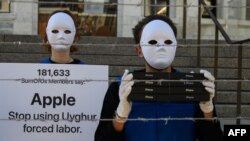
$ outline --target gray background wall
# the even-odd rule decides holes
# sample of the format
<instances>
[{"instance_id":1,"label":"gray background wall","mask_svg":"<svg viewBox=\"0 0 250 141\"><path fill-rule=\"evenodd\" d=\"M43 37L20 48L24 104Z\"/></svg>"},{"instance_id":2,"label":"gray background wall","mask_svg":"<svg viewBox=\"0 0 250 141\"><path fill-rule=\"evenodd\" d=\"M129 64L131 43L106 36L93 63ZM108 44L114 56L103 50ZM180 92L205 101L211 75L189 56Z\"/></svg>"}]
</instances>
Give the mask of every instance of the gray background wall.
<instances>
[{"instance_id":1,"label":"gray background wall","mask_svg":"<svg viewBox=\"0 0 250 141\"><path fill-rule=\"evenodd\" d=\"M174 61L173 66L184 72L189 72L192 70L199 73L199 69L206 69L213 73L218 81L216 81L216 88L217 92L215 97L216 103L216 109L219 117L224 119L221 120L222 124L236 124L235 116L250 117L250 92L249 81L238 81L244 79L249 80L250 76L249 69L250 71L250 54L249 45L243 46L241 51L238 46L233 46L227 45L223 42L219 42L219 46L213 46L214 41L210 40L202 41L200 49L197 45L195 40L178 40L179 45L185 45L185 47L181 46L178 47L175 61ZM84 60L88 64L98 64L109 65L109 73L110 79L122 74L125 68L132 70L136 69L143 68L144 64L142 59L138 58L135 52L135 46L132 38L99 37L83 37L77 42L79 48L78 52L72 53L74 57ZM33 35L0 35L0 62L6 62L10 63L14 62L19 63L38 63L43 58L50 56L41 45L42 41L41 37ZM249 124L250 120L245 120L241 119L241 124ZM238 100L239 104L237 106L237 95L240 96ZM237 110L241 110L241 114L237 114ZM240 53L242 53L242 59L240 59Z\"/></svg>"}]
</instances>

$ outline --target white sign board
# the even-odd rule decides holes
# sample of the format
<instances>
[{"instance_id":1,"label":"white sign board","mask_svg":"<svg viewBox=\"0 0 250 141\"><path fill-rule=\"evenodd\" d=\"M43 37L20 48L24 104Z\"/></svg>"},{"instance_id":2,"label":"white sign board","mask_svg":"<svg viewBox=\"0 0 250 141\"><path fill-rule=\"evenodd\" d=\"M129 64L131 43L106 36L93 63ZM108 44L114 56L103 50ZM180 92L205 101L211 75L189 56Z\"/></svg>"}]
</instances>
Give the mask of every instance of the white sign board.
<instances>
[{"instance_id":1,"label":"white sign board","mask_svg":"<svg viewBox=\"0 0 250 141\"><path fill-rule=\"evenodd\" d=\"M0 140L3 141L60 141L93 141L96 128L99 122L103 99L108 87L108 66L96 65L80 65L58 64L39 64L17 63L0 63Z\"/></svg>"}]
</instances>

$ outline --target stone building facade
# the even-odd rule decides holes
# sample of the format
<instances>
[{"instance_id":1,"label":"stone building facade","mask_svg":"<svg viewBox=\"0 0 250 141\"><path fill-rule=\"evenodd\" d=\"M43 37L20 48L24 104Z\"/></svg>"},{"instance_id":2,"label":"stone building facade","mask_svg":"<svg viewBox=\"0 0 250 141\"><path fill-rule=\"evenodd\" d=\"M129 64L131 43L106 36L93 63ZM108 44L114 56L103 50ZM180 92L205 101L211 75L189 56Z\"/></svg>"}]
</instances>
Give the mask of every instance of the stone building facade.
<instances>
[{"instance_id":1,"label":"stone building facade","mask_svg":"<svg viewBox=\"0 0 250 141\"><path fill-rule=\"evenodd\" d=\"M155 0L155 3L149 0L92 0L91 2L88 0L79 0L74 2L95 3L104 5L108 2L116 6L115 11L112 15L114 18L112 27L116 29L112 32L116 32L110 36L125 37L131 37L132 35L131 29L140 19L149 14L157 14L151 11L158 8L159 11L165 9L162 13L168 15L173 20L177 27L178 31L178 38L183 38L184 12L183 13L184 0L168 0L164 1L160 0ZM42 11L46 11L46 8L42 10L39 6L40 0L18 0L13 1L7 0L1 0L0 21L0 34L36 35L41 33L39 33L41 22L41 18L38 18ZM250 37L250 3L246 0L204 0L215 9L216 7L216 17L224 29L232 39L237 40L245 39ZM196 39L198 32L198 0L187 0L186 11L186 33L185 38L190 39ZM215 27L213 21L208 17L203 17L201 20L201 39L214 39L215 33ZM111 15L106 13L101 14L99 8L99 13L92 10L92 13L87 13L85 8L85 14L83 11L80 15L96 15L94 14ZM53 11L53 8L47 8L47 12ZM219 39L223 40L223 38L220 34ZM204 10L201 7L201 12ZM206 13L203 12L201 15Z\"/></svg>"}]
</instances>

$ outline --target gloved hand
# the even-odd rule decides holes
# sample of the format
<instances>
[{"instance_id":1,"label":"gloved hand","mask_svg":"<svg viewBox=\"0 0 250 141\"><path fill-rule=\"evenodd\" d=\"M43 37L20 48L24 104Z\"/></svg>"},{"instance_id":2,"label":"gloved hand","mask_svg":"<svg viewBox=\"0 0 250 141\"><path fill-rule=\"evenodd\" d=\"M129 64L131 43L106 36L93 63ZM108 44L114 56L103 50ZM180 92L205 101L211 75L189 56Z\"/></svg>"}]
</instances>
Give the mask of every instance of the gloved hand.
<instances>
[{"instance_id":1,"label":"gloved hand","mask_svg":"<svg viewBox=\"0 0 250 141\"><path fill-rule=\"evenodd\" d=\"M119 87L119 97L120 101L117 108L116 112L117 116L116 118L121 118L125 120L124 122L125 122L131 110L131 102L128 101L127 98L130 93L132 89L132 87L134 83L134 81L130 81L133 79L133 76L130 72L130 75L128 70L125 70L125 71L122 77L120 86Z\"/></svg>"},{"instance_id":2,"label":"gloved hand","mask_svg":"<svg viewBox=\"0 0 250 141\"><path fill-rule=\"evenodd\" d=\"M208 79L203 81L202 82L203 86L204 86L206 91L210 94L210 98L209 101L204 101L199 103L201 110L205 113L209 113L213 111L214 107L213 103L213 99L215 95L215 86L214 82L215 78L214 77L211 73L206 70L200 70L200 73L203 73L205 78Z\"/></svg>"}]
</instances>

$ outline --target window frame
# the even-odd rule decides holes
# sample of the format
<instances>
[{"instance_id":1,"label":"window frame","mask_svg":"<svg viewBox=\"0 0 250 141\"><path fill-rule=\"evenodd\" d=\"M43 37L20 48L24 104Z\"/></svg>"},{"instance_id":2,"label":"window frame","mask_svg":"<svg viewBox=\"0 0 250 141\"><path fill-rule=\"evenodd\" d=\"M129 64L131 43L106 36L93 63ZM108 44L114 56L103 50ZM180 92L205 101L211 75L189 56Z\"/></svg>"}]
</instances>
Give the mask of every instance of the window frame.
<instances>
[{"instance_id":1,"label":"window frame","mask_svg":"<svg viewBox=\"0 0 250 141\"><path fill-rule=\"evenodd\" d=\"M0 2L0 13L10 13L11 11L11 2L9 0L5 0L5 1L4 0ZM2 5L4 2L8 3L7 6L8 4L8 10L2 10Z\"/></svg>"},{"instance_id":2,"label":"window frame","mask_svg":"<svg viewBox=\"0 0 250 141\"><path fill-rule=\"evenodd\" d=\"M82 0L69 0L72 2L78 2L78 4L82 4L84 6L79 9L79 5L76 5L76 7L72 6L68 6L60 7L61 6L51 7L48 3L47 6L38 6L39 11L38 16L38 34L43 36L43 34L45 34L44 28L43 28L46 24L46 20L51 13L55 10L62 9L68 10L75 16L77 24L79 31L80 36L102 36L102 34L106 34L103 36L112 36L116 37L117 35L117 23L118 17L117 19L118 7L116 3L115 5L115 10L116 10L113 14L111 6L111 14L109 10L109 7L105 7L106 2L103 0L104 5L103 8L103 12L101 13L97 11L97 13L89 13L85 11L84 2L90 3L89 2L91 1L87 0L86 1ZM88 20L92 22L89 22L84 20L89 19L93 18L92 20ZM101 24L97 24L99 20ZM99 27L104 27L100 29L99 28ZM46 4L47 3L43 3L43 5ZM105 20L101 20L103 19L103 16ZM118 0L115 2L118 3ZM80 30L84 30L84 32L82 31ZM110 4L112 4L111 1ZM42 1L44 0L39 0ZM47 0L50 1L52 0ZM111 18L113 17L114 19Z\"/></svg>"},{"instance_id":3,"label":"window frame","mask_svg":"<svg viewBox=\"0 0 250 141\"><path fill-rule=\"evenodd\" d=\"M154 7L154 11L155 12L151 13L151 5L157 5L158 5L157 2L157 0L151 1L153 0L147 0L149 1L144 1L144 16L152 15L156 15L157 13L156 9L157 7L156 6ZM170 5L170 0L165 0L166 14L164 15L169 16L170 15L169 10L170 12L169 8L170 10L169 3ZM149 8L149 15L148 13L147 9L148 10Z\"/></svg>"}]
</instances>

